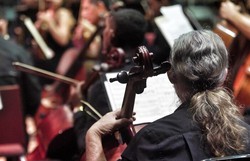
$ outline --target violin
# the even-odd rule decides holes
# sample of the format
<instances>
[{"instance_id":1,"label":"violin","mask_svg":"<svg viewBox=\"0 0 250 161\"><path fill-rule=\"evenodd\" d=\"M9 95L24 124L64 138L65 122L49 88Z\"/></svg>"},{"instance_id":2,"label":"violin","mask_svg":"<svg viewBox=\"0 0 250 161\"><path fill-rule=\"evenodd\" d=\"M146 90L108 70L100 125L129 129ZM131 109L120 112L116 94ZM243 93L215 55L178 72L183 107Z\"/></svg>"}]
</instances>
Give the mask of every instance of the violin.
<instances>
[{"instance_id":1,"label":"violin","mask_svg":"<svg viewBox=\"0 0 250 161\"><path fill-rule=\"evenodd\" d=\"M129 72L123 71L119 72L116 78L112 78L108 81L112 82L117 81L126 85L125 93L123 99L121 110L120 118L131 118L133 114L134 102L135 102L136 94L142 94L146 86L146 81L148 77L158 76L158 74L162 74L169 70L171 66L169 62L165 61L160 66L154 67L152 61L153 57L153 53L149 53L149 52L145 46L139 46L136 52L135 57L133 57L133 61L136 65L131 68ZM139 126L137 127L132 125L121 129L111 136L104 137L103 141L104 149L105 154L109 161L118 160L122 152L138 130L144 126ZM81 161L85 161L85 154L81 157Z\"/></svg>"}]
</instances>

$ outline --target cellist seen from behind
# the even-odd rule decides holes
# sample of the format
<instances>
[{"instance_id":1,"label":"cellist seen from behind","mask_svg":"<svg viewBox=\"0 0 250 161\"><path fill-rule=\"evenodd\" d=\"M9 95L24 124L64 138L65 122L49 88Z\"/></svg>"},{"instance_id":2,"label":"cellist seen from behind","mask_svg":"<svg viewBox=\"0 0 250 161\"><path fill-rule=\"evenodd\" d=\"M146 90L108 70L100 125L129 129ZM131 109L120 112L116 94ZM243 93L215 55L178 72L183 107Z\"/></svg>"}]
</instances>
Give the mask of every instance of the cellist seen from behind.
<instances>
[{"instance_id":1,"label":"cellist seen from behind","mask_svg":"<svg viewBox=\"0 0 250 161\"><path fill-rule=\"evenodd\" d=\"M228 54L225 45L219 36L208 30L197 30L181 35L174 43L170 56L171 69L167 72L169 79L173 85L178 96L182 104L177 109L173 114L164 117L148 125L139 131L130 142L121 156L121 160L130 161L166 160L171 161L198 161L208 158L250 153L250 148L249 137L250 127L242 120L241 115L230 93L224 89L223 84L226 78L228 71ZM133 122L133 118L127 119L126 118L118 119L121 111L113 111L105 115L90 128L86 135L86 157L88 161L100 161L107 160L103 151L102 137L114 132L120 128L128 125Z\"/></svg>"}]
</instances>

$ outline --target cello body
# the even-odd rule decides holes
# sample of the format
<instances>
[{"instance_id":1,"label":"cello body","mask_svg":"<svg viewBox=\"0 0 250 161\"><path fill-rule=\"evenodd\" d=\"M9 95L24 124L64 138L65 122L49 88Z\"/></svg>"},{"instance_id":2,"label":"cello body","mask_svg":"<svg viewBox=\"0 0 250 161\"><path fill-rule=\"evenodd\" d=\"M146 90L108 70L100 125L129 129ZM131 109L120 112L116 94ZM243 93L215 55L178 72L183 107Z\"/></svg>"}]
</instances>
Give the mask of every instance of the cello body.
<instances>
[{"instance_id":1,"label":"cello body","mask_svg":"<svg viewBox=\"0 0 250 161\"><path fill-rule=\"evenodd\" d=\"M214 26L216 27L212 30L221 37L224 42L227 49L229 49L232 44L233 41L236 36L237 36L238 32L236 28L228 22L225 20L223 20L221 21Z\"/></svg>"},{"instance_id":2,"label":"cello body","mask_svg":"<svg viewBox=\"0 0 250 161\"><path fill-rule=\"evenodd\" d=\"M234 95L236 96L236 100L242 105L248 107L250 106L250 98L249 100L250 94L250 54L249 54L244 63L240 68L237 75L234 85ZM243 110L242 113L244 112Z\"/></svg>"},{"instance_id":3,"label":"cello body","mask_svg":"<svg viewBox=\"0 0 250 161\"><path fill-rule=\"evenodd\" d=\"M50 112L37 127L37 136L38 145L34 151L27 156L28 160L32 161L33 160L42 160L47 158L65 160L71 160L73 155L78 151L78 148L76 140L76 136L73 127L73 114L70 108L66 106L62 106L55 109L51 111Z\"/></svg>"},{"instance_id":4,"label":"cello body","mask_svg":"<svg viewBox=\"0 0 250 161\"><path fill-rule=\"evenodd\" d=\"M229 58L229 70L226 82L225 81L225 86L231 90L232 91L235 98L237 104L240 105L240 111L243 115L245 111L245 110L250 104L250 102L248 98L250 97L250 80L249 76L250 58L250 41L232 24L229 21L223 20L221 22L217 24L214 30L214 32L218 34L223 40L228 50L230 55ZM244 14L248 12L247 2L243 1L233 1L233 3L238 4L236 5L240 6L239 11Z\"/></svg>"},{"instance_id":5,"label":"cello body","mask_svg":"<svg viewBox=\"0 0 250 161\"><path fill-rule=\"evenodd\" d=\"M250 80L249 76L250 58L249 54L250 52L250 48L248 47L250 44L249 42L232 24L225 20L221 20L218 24L217 23L213 31L219 35L221 37L225 44L228 50L230 55L229 60L229 72L227 80L225 84L226 87L233 91L233 94L237 103L241 106L240 110L243 115L244 112L246 107L250 105L250 102L248 98L250 97Z\"/></svg>"},{"instance_id":6,"label":"cello body","mask_svg":"<svg viewBox=\"0 0 250 161\"><path fill-rule=\"evenodd\" d=\"M250 71L249 73L250 65L250 41L243 37L243 38L239 39L242 41L239 41L238 48L231 52L230 53L234 54L238 54L238 56L235 60L237 61L234 64L234 68L232 68L232 77L234 81L232 85L235 98L238 104L242 106L241 112L243 115L245 111L250 105L250 99L249 101L250 93Z\"/></svg>"}]
</instances>

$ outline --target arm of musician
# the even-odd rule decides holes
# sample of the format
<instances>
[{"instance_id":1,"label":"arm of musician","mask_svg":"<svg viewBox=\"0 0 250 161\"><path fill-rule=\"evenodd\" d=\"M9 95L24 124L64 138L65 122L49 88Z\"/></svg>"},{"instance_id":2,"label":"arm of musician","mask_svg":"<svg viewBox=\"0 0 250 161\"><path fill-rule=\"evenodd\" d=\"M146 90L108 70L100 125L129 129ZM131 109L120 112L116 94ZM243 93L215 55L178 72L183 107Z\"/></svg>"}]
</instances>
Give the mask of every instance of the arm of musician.
<instances>
[{"instance_id":1,"label":"arm of musician","mask_svg":"<svg viewBox=\"0 0 250 161\"><path fill-rule=\"evenodd\" d=\"M8 39L9 38L8 29L8 21L4 19L0 18L0 37L1 35L4 39Z\"/></svg>"},{"instance_id":2,"label":"arm of musician","mask_svg":"<svg viewBox=\"0 0 250 161\"><path fill-rule=\"evenodd\" d=\"M86 142L86 161L106 161L106 160L102 145L102 136L113 133L114 132L122 127L127 126L133 122L134 118L126 119L127 118L117 119L118 115L119 117L120 111L112 111L103 116L102 118L93 125L91 127L88 131L85 138Z\"/></svg>"},{"instance_id":3,"label":"arm of musician","mask_svg":"<svg viewBox=\"0 0 250 161\"><path fill-rule=\"evenodd\" d=\"M88 40L96 30L98 28L95 25L91 24L88 20L84 19L81 19L76 29L73 39L76 43L78 43L82 41L84 44L84 41L88 41ZM85 56L88 58L95 59L97 58L101 49L101 38L98 34L91 43L87 52Z\"/></svg>"},{"instance_id":4,"label":"arm of musician","mask_svg":"<svg viewBox=\"0 0 250 161\"><path fill-rule=\"evenodd\" d=\"M75 23L75 20L71 12L68 10L64 8L60 9L59 9L56 14L56 20L57 26L52 24L52 27L51 25L50 30L55 39L62 45L65 45L70 41L71 37L71 32L73 27Z\"/></svg>"},{"instance_id":5,"label":"arm of musician","mask_svg":"<svg viewBox=\"0 0 250 161\"><path fill-rule=\"evenodd\" d=\"M95 59L98 58L99 52L101 49L101 38L98 34L90 45L89 48L89 49L86 54L86 57L89 58Z\"/></svg>"},{"instance_id":6,"label":"arm of musician","mask_svg":"<svg viewBox=\"0 0 250 161\"><path fill-rule=\"evenodd\" d=\"M219 12L221 17L227 20L233 24L243 35L249 39L250 39L250 16L242 13L240 13L240 9L239 6L236 5L230 1L227 1L222 3Z\"/></svg>"},{"instance_id":7,"label":"arm of musician","mask_svg":"<svg viewBox=\"0 0 250 161\"><path fill-rule=\"evenodd\" d=\"M86 161L105 161L107 160L104 154L103 148L102 146L102 142L101 135L100 135L93 130L94 129L89 129L86 135L86 153Z\"/></svg>"},{"instance_id":8,"label":"arm of musician","mask_svg":"<svg viewBox=\"0 0 250 161\"><path fill-rule=\"evenodd\" d=\"M62 8L63 9L59 9L56 13L55 19L54 21L49 18L49 17L44 21L47 21L49 30L53 37L59 44L63 46L64 45L68 44L71 38L71 31L75 23L75 20L72 14L69 10Z\"/></svg>"}]
</instances>

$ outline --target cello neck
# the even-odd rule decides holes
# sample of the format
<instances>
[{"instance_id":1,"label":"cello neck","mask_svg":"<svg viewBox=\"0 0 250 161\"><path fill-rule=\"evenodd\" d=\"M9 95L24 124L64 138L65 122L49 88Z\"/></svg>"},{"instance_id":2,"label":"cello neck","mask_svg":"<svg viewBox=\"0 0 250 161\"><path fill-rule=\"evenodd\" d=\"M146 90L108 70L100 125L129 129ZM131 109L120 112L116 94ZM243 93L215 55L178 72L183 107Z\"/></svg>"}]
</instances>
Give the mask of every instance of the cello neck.
<instances>
[{"instance_id":1,"label":"cello neck","mask_svg":"<svg viewBox=\"0 0 250 161\"><path fill-rule=\"evenodd\" d=\"M123 100L120 117L123 118L130 118L133 116L133 112L136 95L137 94L142 93L144 89L146 86L146 80L129 80L129 81L126 86L125 94ZM133 125L128 126L128 127L120 129L121 139L119 142L128 144L135 134L136 133Z\"/></svg>"},{"instance_id":2,"label":"cello neck","mask_svg":"<svg viewBox=\"0 0 250 161\"><path fill-rule=\"evenodd\" d=\"M137 52L134 57L133 60L137 65L131 68L129 72L129 73L123 71L119 73L118 74L116 78L114 78L110 79L110 82L117 81L121 83L127 83L122 105L121 112L119 118L132 118L133 114L134 105L136 94L140 94L143 93L143 92L146 87L146 81L148 77L150 77L155 76L159 74L166 73L166 71L170 69L171 65L167 62L163 62L160 67L153 67L152 58L153 54L148 52L148 51L145 46L140 46L142 47L139 47ZM119 140L119 142L124 143L124 142L128 144L134 135L135 133L133 126L128 126L130 127L126 127L119 130L121 135L121 140Z\"/></svg>"}]
</instances>

